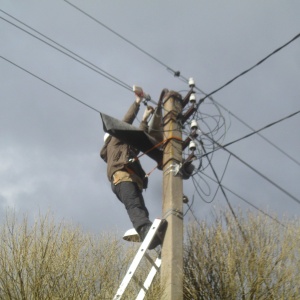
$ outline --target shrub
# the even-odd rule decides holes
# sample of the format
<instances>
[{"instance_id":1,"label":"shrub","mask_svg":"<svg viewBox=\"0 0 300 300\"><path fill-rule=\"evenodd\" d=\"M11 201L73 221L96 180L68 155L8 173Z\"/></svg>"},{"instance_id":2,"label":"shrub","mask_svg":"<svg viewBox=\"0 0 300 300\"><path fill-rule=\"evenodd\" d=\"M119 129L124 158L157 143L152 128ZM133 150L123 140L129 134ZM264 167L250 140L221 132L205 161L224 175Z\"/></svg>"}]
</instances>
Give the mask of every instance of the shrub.
<instances>
[{"instance_id":1,"label":"shrub","mask_svg":"<svg viewBox=\"0 0 300 300\"><path fill-rule=\"evenodd\" d=\"M209 226L205 223L195 223L190 225L187 231L187 239L184 258L184 289L185 299L291 299L299 299L300 292L299 235L299 225L295 222L283 225L265 216L249 213L244 218L241 212L236 219L226 211L216 217L214 223Z\"/></svg>"},{"instance_id":2,"label":"shrub","mask_svg":"<svg viewBox=\"0 0 300 300\"><path fill-rule=\"evenodd\" d=\"M79 229L63 223L57 224L48 216L42 217L29 228L26 218L19 224L14 216L8 217L5 224L0 229L0 295L1 299L91 299L111 299L126 271L132 257L132 247L125 249L118 239L110 233L98 237L83 233Z\"/></svg>"}]
</instances>

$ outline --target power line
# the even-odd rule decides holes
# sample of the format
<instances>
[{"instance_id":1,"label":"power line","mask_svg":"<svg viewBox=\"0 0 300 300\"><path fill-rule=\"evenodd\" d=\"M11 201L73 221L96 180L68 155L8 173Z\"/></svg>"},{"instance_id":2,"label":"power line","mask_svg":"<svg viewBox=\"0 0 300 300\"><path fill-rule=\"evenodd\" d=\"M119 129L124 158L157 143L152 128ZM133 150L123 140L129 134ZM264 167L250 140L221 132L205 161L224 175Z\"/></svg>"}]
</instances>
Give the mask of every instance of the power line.
<instances>
[{"instance_id":1,"label":"power line","mask_svg":"<svg viewBox=\"0 0 300 300\"><path fill-rule=\"evenodd\" d=\"M86 62L90 64L94 67L98 69L104 73L98 73L103 76L107 78L129 90L131 90L130 86L123 82L118 79L102 69L70 50L58 43L29 26L11 15L0 9L0 11L29 28L40 35L59 46ZM300 33L290 41L274 51L255 65L234 78L220 88L202 98L198 104L198 107L201 101L208 97L212 98L211 95L227 85L244 74L248 72L260 64L268 58L280 50L285 47L300 36ZM73 57L43 40L34 35L13 23L1 17L0 18L23 31L59 51L75 60L84 65L97 72L96 70L85 64ZM107 26L100 22L83 11L74 5L65 0L69 4L73 6L80 11L88 16L92 18L100 24L129 43L145 53L148 54L147 52L138 47L127 39L126 39L119 34L112 30ZM260 135L262 137L278 150L288 157L300 166L300 164L298 161L285 152L277 146ZM248 127L252 130L255 130L249 126L242 120L238 118L238 120ZM151 56L154 59L165 66L169 69L172 69L160 61ZM218 103L223 109L227 109L223 107ZM258 132L259 131L254 131L253 134ZM216 102L213 98L212 100ZM234 114L233 116L237 118Z\"/></svg>"},{"instance_id":2,"label":"power line","mask_svg":"<svg viewBox=\"0 0 300 300\"><path fill-rule=\"evenodd\" d=\"M58 87L52 84L38 76L29 71L15 63L11 61L0 55L0 59L1 58L7 62L22 70L27 73L43 82L59 91L75 100L93 110L99 113L101 113L100 111L86 103L79 99L66 92Z\"/></svg>"},{"instance_id":3,"label":"power line","mask_svg":"<svg viewBox=\"0 0 300 300\"><path fill-rule=\"evenodd\" d=\"M183 78L188 83L188 79L183 76L180 75L180 71L175 71L170 67L152 55L148 52L144 50L140 47L112 29L108 26L98 20L75 5L71 3L67 0L63 0L67 3L103 27L131 45L132 46L148 56L166 68L174 73L174 76L179 77L179 76ZM206 95L204 98L200 99L200 101L197 106L197 107L207 98L211 96L222 89L227 86L240 77L246 74L261 64L269 58L281 50L300 37L300 33L293 38L289 41L283 45L276 49L257 63L251 67L247 69L220 87Z\"/></svg>"},{"instance_id":4,"label":"power line","mask_svg":"<svg viewBox=\"0 0 300 300\"><path fill-rule=\"evenodd\" d=\"M9 14L0 9L4 13L44 37L76 56L85 61L104 72L111 77L108 77L102 73L99 74L111 80L116 78L118 82L112 80L118 84L122 83L121 85L126 88L131 90L130 86L122 82L118 79L83 58L65 47L42 34ZM229 84L235 80L248 72L260 64L280 50L285 47L296 39L300 36L299 34L288 42L274 51L255 65L234 78L221 87L212 92L200 100L203 100L215 93ZM69 4L77 9L94 20L98 23L106 28L141 51L148 55L148 53L125 38L105 25L83 11L74 5L65 0ZM30 35L52 47L57 50L83 64L82 62L73 57L43 40L36 36L13 23L5 19L0 16L0 18ZM26 70L6 59L2 57L4 59L27 72L33 76L45 82L64 93L74 98L74 97L44 80L30 72ZM173 70L172 69L151 55L149 56L169 69L169 70ZM95 71L97 71L85 64L84 65L90 68ZM83 101L82 104L86 105ZM252 134L259 132L257 131ZM74 99L80 101L79 99ZM95 110L94 108L90 107L91 108ZM253 134L247 135L249 136ZM296 161L298 164L300 163Z\"/></svg>"},{"instance_id":5,"label":"power line","mask_svg":"<svg viewBox=\"0 0 300 300\"><path fill-rule=\"evenodd\" d=\"M300 33L291 40L275 50L250 68L244 71L240 74L236 76L225 84L212 92L207 94L200 89L195 85L195 89L206 95L206 96L199 101L197 105L197 111L200 104L207 98L216 103L226 111L229 113L244 125L250 129L254 131L254 129L249 125L237 116L231 112L211 97L215 93L231 83L240 77L244 75L262 63L270 57L291 43L299 37ZM108 26L101 22L84 11L78 7L66 0L63 0L67 3L91 19L129 44L157 62L161 65L167 68L167 70L172 72L175 77L183 78L183 81L188 82L188 79L180 74L180 71L175 71L170 67L140 47L112 29ZM274 147L284 155L299 165L300 163L294 158L284 151L279 147L260 134L257 134L262 138L268 143Z\"/></svg>"},{"instance_id":6,"label":"power line","mask_svg":"<svg viewBox=\"0 0 300 300\"><path fill-rule=\"evenodd\" d=\"M1 56L1 58L14 65L15 66L31 75L47 84L63 93L77 101L86 106L98 112L99 113L100 111L87 104L75 97L66 92L50 83L27 70L14 63L7 59ZM262 130L273 125L274 125L280 121L284 120L282 119L278 121L268 125L263 128L244 137L232 142L225 145L222 147L225 147L233 143L250 136L257 133L257 132ZM77 55L73 52L64 47L59 44L48 38L51 41L62 47L67 50L71 53L79 57L84 60L83 58ZM1 18L15 26L24 31L23 29L0 17ZM285 119L299 113L299 111L285 118L283 119ZM33 36L33 35L26 31L25 32L27 33ZM47 38L47 37L36 31L38 33ZM53 46L47 43L48 45L52 47ZM27 25L21 22L22 24L27 26ZM54 47L56 49L60 52L60 50ZM36 37L38 39L45 42L37 37ZM233 153L232 155L236 157ZM87 62L91 64L93 63ZM35 29L30 28L33 30ZM67 53L62 52L65 54ZM1 9L0 10L3 12Z\"/></svg>"},{"instance_id":7,"label":"power line","mask_svg":"<svg viewBox=\"0 0 300 300\"><path fill-rule=\"evenodd\" d=\"M285 194L299 204L300 204L300 200L287 191L276 183L249 164L243 160L235 154L234 153L230 151L219 143L215 141L213 141L211 137L208 135L204 133L202 134L204 135L217 145L217 146L221 148L230 154L238 160L243 164L249 168L261 177L263 178L274 186Z\"/></svg>"},{"instance_id":8,"label":"power line","mask_svg":"<svg viewBox=\"0 0 300 300\"><path fill-rule=\"evenodd\" d=\"M251 136L260 132L261 131L271 127L277 124L294 116L300 113L300 111L297 111L289 115L271 123L259 129L244 136L228 143L223 145L223 147L227 147L237 142L247 138ZM210 152L204 154L202 157L206 156L220 149L221 148L218 148ZM295 160L295 164L296 162L299 166L300 164L299 162Z\"/></svg>"},{"instance_id":9,"label":"power line","mask_svg":"<svg viewBox=\"0 0 300 300\"><path fill-rule=\"evenodd\" d=\"M51 47L57 50L75 60L80 63L96 72L117 84L132 92L133 92L131 86L130 86L116 77L112 75L103 69L91 62L74 52L67 48L61 44L48 37L35 29L16 18L10 14L9 14L1 9L0 10L2 12L11 18L33 31L37 33L48 40L77 57L83 61L89 64L93 67L100 71L101 72L99 72L77 59L65 52L64 52L43 40L34 35L13 23L1 17L0 18L5 21L23 31L35 38L45 43ZM149 97L146 101L154 104L157 105L157 102L150 98Z\"/></svg>"},{"instance_id":10,"label":"power line","mask_svg":"<svg viewBox=\"0 0 300 300\"><path fill-rule=\"evenodd\" d=\"M220 180L215 170L211 161L209 160L208 159L210 167L214 175L218 185L220 188L228 206L241 233L244 240L247 241L246 236L238 220L235 212L231 204L223 187L221 183L222 178L221 180ZM206 150L202 143L200 143L203 151L206 153ZM231 156L230 154L229 159ZM223 179L223 176L222 177Z\"/></svg>"},{"instance_id":11,"label":"power line","mask_svg":"<svg viewBox=\"0 0 300 300\"><path fill-rule=\"evenodd\" d=\"M284 155L297 164L300 165L300 162L298 161L290 155L268 139L258 132L257 134L265 141L269 144L275 148ZM249 125L244 121L236 115L234 114L226 108L211 97L209 97L210 100L218 105L223 109L226 111L240 122L245 126L250 129L250 130L255 131L255 129Z\"/></svg>"},{"instance_id":12,"label":"power line","mask_svg":"<svg viewBox=\"0 0 300 300\"><path fill-rule=\"evenodd\" d=\"M68 96L98 113L100 113L100 111L68 93L54 85L45 80L29 71L9 60L2 56L0 56L1 58L11 64L27 73L43 82L59 91ZM296 198L287 192L282 188L269 179L264 175L258 171L242 160L233 153L224 148L225 146L226 145L222 146L221 145L217 143L220 148L222 148L228 152L229 152L229 154L233 156L243 163L258 174L274 185L293 199L298 203L300 204L300 201ZM257 209L266 215L263 211L252 204L240 196L238 195L228 188L222 185L219 179L218 180L219 187L227 189L229 191L253 207ZM271 218L277 222L279 221L275 219L268 215ZM228 204L228 199L226 195L225 197ZM215 176L216 176L215 170L214 172ZM297 114L295 113L290 116ZM223 194L224 192L222 188ZM209 153L205 154L208 155ZM209 175L204 175L207 176Z\"/></svg>"},{"instance_id":13,"label":"power line","mask_svg":"<svg viewBox=\"0 0 300 300\"><path fill-rule=\"evenodd\" d=\"M198 108L201 103L206 99L227 86L237 79L249 72L261 64L276 53L278 52L300 37L300 33L299 33L289 41L272 52L264 58L254 65L248 69L244 71L230 80L226 83L220 87L208 94L198 102L197 107Z\"/></svg>"},{"instance_id":14,"label":"power line","mask_svg":"<svg viewBox=\"0 0 300 300\"><path fill-rule=\"evenodd\" d=\"M76 98L68 93L64 92L64 91L48 82L41 78L28 71L14 63L5 58L1 56L1 58L14 65L24 71L38 79L49 85L63 93L77 101L86 106L98 112L99 112L98 110L85 103L77 98ZM232 142L228 144L230 144L231 144L238 141L242 139L250 136L258 132L258 131L248 135L247 136L240 139ZM50 40L60 46L67 50L71 53L75 55L76 55L75 53L65 48L52 40L48 38ZM215 91L216 92L227 85L233 81L232 79L232 81ZM241 73L240 75L234 78L234 80L243 75ZM251 70L251 69L255 67L251 67L247 72ZM229 145L227 144L222 147L225 147ZM207 95L207 97L213 94L211 93L212 94ZM52 47L51 45L47 43L48 45ZM79 57L84 60L84 59L77 55ZM4 19L6 21L10 23L10 22ZM24 26L25 24L21 22ZM17 26L20 30L21 28ZM56 49L60 51L59 49L55 48ZM65 2L69 2L67 1L65 0ZM93 63L87 62L91 64ZM12 24L15 26L17 25ZM35 29L30 28L33 30ZM26 32L29 34L31 33ZM65 54L67 53L62 52ZM296 113L292 114L295 115ZM261 131L262 129L258 130ZM40 34L42 35L43 34L39 33ZM47 38L47 37L43 35L45 37ZM172 70L169 68L168 68L168 69ZM128 84L127 87L129 87ZM2 9L1 11L3 12ZM155 59L154 56L153 58ZM130 87L129 89L131 90ZM166 66L165 64L164 66ZM111 76L110 74L109 76ZM299 113L298 111L297 113ZM264 127L263 129L265 129ZM220 184L221 186L221 183Z\"/></svg>"},{"instance_id":15,"label":"power line","mask_svg":"<svg viewBox=\"0 0 300 300\"><path fill-rule=\"evenodd\" d=\"M194 186L197 193L200 197L205 203L212 203L214 200L217 194L220 187L219 185L218 187L214 193L214 194L210 200L205 200L203 196L200 194L200 190L205 196L210 196L210 192L209 192L206 194L201 187L201 183L205 182L205 184L209 189L209 185L208 182L204 180L204 178L200 176L200 173L204 175L203 168L201 172L200 171L200 165L199 167L196 172L195 172L191 175ZM230 161L231 155L229 155L225 166L220 179L220 184L222 181ZM195 179L195 175L198 175L200 179L199 182ZM207 157L208 163L209 161L209 167L211 164L211 160ZM202 148L205 146L201 144Z\"/></svg>"},{"instance_id":16,"label":"power line","mask_svg":"<svg viewBox=\"0 0 300 300\"><path fill-rule=\"evenodd\" d=\"M83 65L103 76L106 78L128 90L132 91L132 88L127 84L123 82L119 79L87 60L82 57L74 52L70 50L46 36L29 26L0 9L0 11L6 14L12 18L16 20L28 28L39 34L43 37L62 48L70 53L67 53L44 40L40 38L21 27L0 16L0 18L15 27L21 30L31 36L46 44L51 47L64 54ZM79 58L83 61L81 61L75 57ZM72 55L68 54L71 53Z\"/></svg>"},{"instance_id":17,"label":"power line","mask_svg":"<svg viewBox=\"0 0 300 300\"><path fill-rule=\"evenodd\" d=\"M66 0L63 0L67 3L97 23L108 30L109 31L128 43L129 44L143 53L171 71L175 74L179 71L177 71L177 72L173 70L161 61L152 55L135 44L128 39L123 36L112 29L89 14L84 11L77 6L73 4Z\"/></svg>"},{"instance_id":18,"label":"power line","mask_svg":"<svg viewBox=\"0 0 300 300\"><path fill-rule=\"evenodd\" d=\"M247 200L243 197L239 195L231 189L225 186L221 182L221 184L223 187L225 189L243 201L252 207L266 216L270 218L276 222L280 225L284 227L287 227L283 224L278 220L267 213L265 212L261 209ZM209 176L208 175L203 173L203 175L210 179L211 180L217 183L217 181L213 178Z\"/></svg>"},{"instance_id":19,"label":"power line","mask_svg":"<svg viewBox=\"0 0 300 300\"><path fill-rule=\"evenodd\" d=\"M93 110L97 112L98 113L100 113L100 111L68 93L38 76L18 65L2 56L0 56L1 58L11 64L27 73L43 82L59 91L75 100ZM219 179L218 181L219 187L222 187L238 197L244 201L264 214L268 216L277 222L282 225L279 221L273 218L254 205L237 194L228 188L223 185ZM237 158L237 156L229 151L230 155L231 155ZM208 176L209 175L203 174L212 180L214 180ZM299 200L295 199L298 203L300 203ZM209 153L205 154L208 155ZM226 145L222 146L225 147L225 146ZM251 169L253 169L252 166ZM188 208L191 209L191 207Z\"/></svg>"}]
</instances>

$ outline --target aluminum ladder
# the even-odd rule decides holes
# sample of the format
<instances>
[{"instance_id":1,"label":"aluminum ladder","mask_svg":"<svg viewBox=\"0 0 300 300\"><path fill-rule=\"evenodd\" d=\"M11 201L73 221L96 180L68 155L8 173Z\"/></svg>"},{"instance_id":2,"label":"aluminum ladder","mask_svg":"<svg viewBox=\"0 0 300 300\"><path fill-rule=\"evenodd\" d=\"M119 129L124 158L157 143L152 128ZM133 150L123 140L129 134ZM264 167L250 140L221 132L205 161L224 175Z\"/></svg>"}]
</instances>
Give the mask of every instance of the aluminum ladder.
<instances>
[{"instance_id":1,"label":"aluminum ladder","mask_svg":"<svg viewBox=\"0 0 300 300\"><path fill-rule=\"evenodd\" d=\"M147 252L147 250L159 227L162 219L155 219L153 222L151 227L133 260L114 297L113 300L120 300L125 292L131 280L133 279L139 284L141 288L135 300L143 300L155 276L161 265L161 258L159 253L155 261L151 258ZM152 266L145 281L143 283L134 275L139 265L144 257L150 262Z\"/></svg>"}]
</instances>

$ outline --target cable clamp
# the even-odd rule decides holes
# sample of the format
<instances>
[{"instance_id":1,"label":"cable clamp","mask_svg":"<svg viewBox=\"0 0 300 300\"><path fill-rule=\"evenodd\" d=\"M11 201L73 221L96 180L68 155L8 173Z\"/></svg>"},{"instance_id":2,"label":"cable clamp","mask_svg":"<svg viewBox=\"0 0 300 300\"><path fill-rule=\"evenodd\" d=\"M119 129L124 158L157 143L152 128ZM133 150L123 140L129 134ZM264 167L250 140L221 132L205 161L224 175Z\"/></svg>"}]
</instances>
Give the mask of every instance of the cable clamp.
<instances>
[{"instance_id":1,"label":"cable clamp","mask_svg":"<svg viewBox=\"0 0 300 300\"><path fill-rule=\"evenodd\" d=\"M181 210L180 209L172 208L170 209L164 214L163 218L166 219L171 215L173 215L182 220L183 218L183 214Z\"/></svg>"},{"instance_id":2,"label":"cable clamp","mask_svg":"<svg viewBox=\"0 0 300 300\"><path fill-rule=\"evenodd\" d=\"M170 164L172 165L168 166L164 172L167 175L171 173L175 173L172 175L177 176L181 167L181 164Z\"/></svg>"}]
</instances>

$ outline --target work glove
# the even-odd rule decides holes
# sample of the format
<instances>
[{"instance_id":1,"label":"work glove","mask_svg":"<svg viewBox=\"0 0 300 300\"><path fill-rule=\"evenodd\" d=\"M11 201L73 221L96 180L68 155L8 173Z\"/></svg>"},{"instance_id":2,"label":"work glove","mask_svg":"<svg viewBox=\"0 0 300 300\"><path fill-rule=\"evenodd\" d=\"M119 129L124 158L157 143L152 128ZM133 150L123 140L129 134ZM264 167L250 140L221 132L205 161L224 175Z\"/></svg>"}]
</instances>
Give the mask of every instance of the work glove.
<instances>
[{"instance_id":1,"label":"work glove","mask_svg":"<svg viewBox=\"0 0 300 300\"><path fill-rule=\"evenodd\" d=\"M137 86L133 86L133 88L136 98L136 100L135 100L137 104L140 104L144 96L144 93L142 88Z\"/></svg>"}]
</instances>

